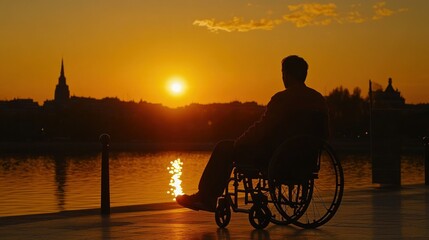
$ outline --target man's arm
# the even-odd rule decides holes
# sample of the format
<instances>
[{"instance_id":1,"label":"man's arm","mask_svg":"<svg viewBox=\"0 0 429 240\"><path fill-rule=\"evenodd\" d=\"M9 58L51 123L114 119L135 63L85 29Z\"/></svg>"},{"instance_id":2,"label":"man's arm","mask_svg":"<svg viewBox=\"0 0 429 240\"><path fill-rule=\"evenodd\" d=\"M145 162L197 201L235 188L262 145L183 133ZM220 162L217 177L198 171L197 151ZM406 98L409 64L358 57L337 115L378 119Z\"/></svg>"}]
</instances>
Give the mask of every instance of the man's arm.
<instances>
[{"instance_id":1,"label":"man's arm","mask_svg":"<svg viewBox=\"0 0 429 240\"><path fill-rule=\"evenodd\" d=\"M244 132L241 136L237 138L235 142L235 146L255 146L259 144L274 134L272 133L281 122L282 111L285 111L285 106L281 106L279 99L276 94L275 96L273 96L268 104L265 112L258 121L257 121Z\"/></svg>"}]
</instances>

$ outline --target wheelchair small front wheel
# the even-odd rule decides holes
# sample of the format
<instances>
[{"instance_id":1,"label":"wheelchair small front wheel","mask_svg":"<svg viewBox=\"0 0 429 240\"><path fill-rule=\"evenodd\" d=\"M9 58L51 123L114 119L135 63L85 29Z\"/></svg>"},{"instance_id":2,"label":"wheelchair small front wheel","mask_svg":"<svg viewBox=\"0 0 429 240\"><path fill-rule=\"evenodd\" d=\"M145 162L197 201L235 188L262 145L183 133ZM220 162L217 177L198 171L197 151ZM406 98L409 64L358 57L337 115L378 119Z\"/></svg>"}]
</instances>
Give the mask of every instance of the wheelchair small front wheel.
<instances>
[{"instance_id":1,"label":"wheelchair small front wheel","mask_svg":"<svg viewBox=\"0 0 429 240\"><path fill-rule=\"evenodd\" d=\"M219 198L218 201L218 205L215 211L215 219L216 223L220 228L224 228L229 224L231 217L231 210L228 203L227 204L227 199L223 198Z\"/></svg>"},{"instance_id":2,"label":"wheelchair small front wheel","mask_svg":"<svg viewBox=\"0 0 429 240\"><path fill-rule=\"evenodd\" d=\"M268 226L269 223L272 215L270 210L269 209L266 205L256 206L258 205L254 205L250 208L249 213L249 221L252 226L257 229L263 229Z\"/></svg>"}]
</instances>

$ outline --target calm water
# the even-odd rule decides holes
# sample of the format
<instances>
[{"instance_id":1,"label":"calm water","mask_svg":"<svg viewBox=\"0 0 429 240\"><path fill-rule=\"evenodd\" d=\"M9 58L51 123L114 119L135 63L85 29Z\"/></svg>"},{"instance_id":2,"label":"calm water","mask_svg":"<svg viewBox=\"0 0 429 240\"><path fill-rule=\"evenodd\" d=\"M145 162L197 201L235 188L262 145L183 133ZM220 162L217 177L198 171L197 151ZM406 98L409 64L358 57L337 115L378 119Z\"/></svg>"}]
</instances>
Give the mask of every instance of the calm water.
<instances>
[{"instance_id":1,"label":"calm water","mask_svg":"<svg viewBox=\"0 0 429 240\"><path fill-rule=\"evenodd\" d=\"M101 155L68 156L42 155L44 156L16 156L0 157L0 216L55 212L65 210L97 208L100 204ZM180 152L171 152L143 153L125 153L111 154L110 169L110 180L111 206L119 206L173 201L174 196L168 193L171 189L170 182L173 178L180 179L183 192L192 193L196 191L200 175L211 153L194 151ZM341 157L345 178L346 189L371 187L371 165L369 156L363 155L350 155ZM402 156L402 184L424 183L424 167L422 155ZM182 162L181 169L175 172L171 162L178 159Z\"/></svg>"}]
</instances>

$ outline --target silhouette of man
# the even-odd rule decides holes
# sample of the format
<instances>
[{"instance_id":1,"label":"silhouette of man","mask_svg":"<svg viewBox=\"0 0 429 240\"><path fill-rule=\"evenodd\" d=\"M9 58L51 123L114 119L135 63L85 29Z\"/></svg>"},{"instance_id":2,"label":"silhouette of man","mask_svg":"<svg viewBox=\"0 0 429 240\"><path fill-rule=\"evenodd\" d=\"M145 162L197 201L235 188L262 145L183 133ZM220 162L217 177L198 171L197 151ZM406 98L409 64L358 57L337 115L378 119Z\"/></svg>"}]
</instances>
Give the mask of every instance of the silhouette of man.
<instances>
[{"instance_id":1,"label":"silhouette of man","mask_svg":"<svg viewBox=\"0 0 429 240\"><path fill-rule=\"evenodd\" d=\"M317 91L308 87L304 83L307 75L308 65L304 59L295 55L286 57L282 61L282 78L286 90L277 93L273 96L268 104L265 112L258 121L251 126L239 137L235 140L225 140L218 143L215 147L200 179L198 188L198 192L192 195L182 195L176 197L176 202L185 207L195 210L215 211L218 197L222 195L230 177L234 161L239 165L248 165L261 169L266 168L273 152L283 141L290 137L301 134L306 134L315 135L324 138L328 137L328 109L324 97Z\"/></svg>"}]
</instances>

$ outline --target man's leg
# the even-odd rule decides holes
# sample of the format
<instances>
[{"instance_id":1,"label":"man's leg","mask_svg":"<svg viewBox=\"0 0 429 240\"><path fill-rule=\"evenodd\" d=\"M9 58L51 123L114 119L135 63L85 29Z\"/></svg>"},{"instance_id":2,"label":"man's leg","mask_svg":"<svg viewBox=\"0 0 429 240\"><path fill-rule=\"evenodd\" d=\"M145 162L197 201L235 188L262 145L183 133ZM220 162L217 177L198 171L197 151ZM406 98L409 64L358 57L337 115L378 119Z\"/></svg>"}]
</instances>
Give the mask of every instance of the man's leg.
<instances>
[{"instance_id":1,"label":"man's leg","mask_svg":"<svg viewBox=\"0 0 429 240\"><path fill-rule=\"evenodd\" d=\"M176 202L185 207L196 210L216 211L215 210L217 202L217 198L221 195L228 183L233 166L234 150L234 141L229 140L225 141L222 141L218 143L213 151L200 179L199 186L199 192L192 195L186 195L176 196Z\"/></svg>"},{"instance_id":2,"label":"man's leg","mask_svg":"<svg viewBox=\"0 0 429 240\"><path fill-rule=\"evenodd\" d=\"M230 140L225 140L218 143L214 149L208 162L201 176L198 188L199 189L199 193L204 200L212 201L216 201L217 199L223 192L228 183L231 173L233 167L234 149L234 141Z\"/></svg>"}]
</instances>

